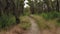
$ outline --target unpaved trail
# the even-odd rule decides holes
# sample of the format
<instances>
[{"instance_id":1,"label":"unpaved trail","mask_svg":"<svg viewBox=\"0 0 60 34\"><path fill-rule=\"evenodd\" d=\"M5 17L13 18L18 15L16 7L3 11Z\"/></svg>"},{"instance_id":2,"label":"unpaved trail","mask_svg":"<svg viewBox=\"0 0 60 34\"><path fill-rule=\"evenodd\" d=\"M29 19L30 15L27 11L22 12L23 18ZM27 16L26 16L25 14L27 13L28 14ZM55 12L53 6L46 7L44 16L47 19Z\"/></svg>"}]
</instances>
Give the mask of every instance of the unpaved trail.
<instances>
[{"instance_id":1,"label":"unpaved trail","mask_svg":"<svg viewBox=\"0 0 60 34\"><path fill-rule=\"evenodd\" d=\"M29 17L31 24L30 30L29 30L27 34L40 34L40 31L37 24L36 24L35 20L30 17Z\"/></svg>"}]
</instances>

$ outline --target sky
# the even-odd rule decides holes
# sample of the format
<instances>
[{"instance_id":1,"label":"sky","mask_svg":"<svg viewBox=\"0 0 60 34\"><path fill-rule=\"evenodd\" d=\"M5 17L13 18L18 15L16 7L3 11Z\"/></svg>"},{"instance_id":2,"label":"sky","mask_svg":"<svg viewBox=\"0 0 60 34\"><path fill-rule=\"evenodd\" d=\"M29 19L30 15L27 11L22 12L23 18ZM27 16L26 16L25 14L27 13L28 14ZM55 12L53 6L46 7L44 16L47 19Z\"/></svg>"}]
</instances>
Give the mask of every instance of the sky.
<instances>
[{"instance_id":1,"label":"sky","mask_svg":"<svg viewBox=\"0 0 60 34\"><path fill-rule=\"evenodd\" d=\"M23 6L26 7L29 5L27 3L29 2L26 0L24 2L25 5Z\"/></svg>"},{"instance_id":2,"label":"sky","mask_svg":"<svg viewBox=\"0 0 60 34\"><path fill-rule=\"evenodd\" d=\"M24 4L25 9L27 6L29 7L28 3L27 5L28 1L26 0L24 2L25 6ZM42 1L44 0L40 0ZM55 0L51 0L53 1Z\"/></svg>"}]
</instances>

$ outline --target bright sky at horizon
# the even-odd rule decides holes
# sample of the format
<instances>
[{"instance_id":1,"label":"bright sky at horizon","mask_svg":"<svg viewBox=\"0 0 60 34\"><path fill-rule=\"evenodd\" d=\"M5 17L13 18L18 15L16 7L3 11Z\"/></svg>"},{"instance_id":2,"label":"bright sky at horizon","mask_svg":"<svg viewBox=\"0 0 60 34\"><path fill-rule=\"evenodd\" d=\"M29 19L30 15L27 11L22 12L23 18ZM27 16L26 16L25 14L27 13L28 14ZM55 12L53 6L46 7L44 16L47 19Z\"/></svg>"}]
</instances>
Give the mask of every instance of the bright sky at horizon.
<instances>
[{"instance_id":1,"label":"bright sky at horizon","mask_svg":"<svg viewBox=\"0 0 60 34\"><path fill-rule=\"evenodd\" d=\"M27 6L29 7L28 3L27 5L28 1L26 0L24 2L25 6L24 4L25 9ZM44 0L40 0L42 1ZM53 1L55 0L51 0Z\"/></svg>"},{"instance_id":2,"label":"bright sky at horizon","mask_svg":"<svg viewBox=\"0 0 60 34\"><path fill-rule=\"evenodd\" d=\"M26 0L24 2L25 5L23 6L26 7L29 5L27 3L29 2Z\"/></svg>"}]
</instances>

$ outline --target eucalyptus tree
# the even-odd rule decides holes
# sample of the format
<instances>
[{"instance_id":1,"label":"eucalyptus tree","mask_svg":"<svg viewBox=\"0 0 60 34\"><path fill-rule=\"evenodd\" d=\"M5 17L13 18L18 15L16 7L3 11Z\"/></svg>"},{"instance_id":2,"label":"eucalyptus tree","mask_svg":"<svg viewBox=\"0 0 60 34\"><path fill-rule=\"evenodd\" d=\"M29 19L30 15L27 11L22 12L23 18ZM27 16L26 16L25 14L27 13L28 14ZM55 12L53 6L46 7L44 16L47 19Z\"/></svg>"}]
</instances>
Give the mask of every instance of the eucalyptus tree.
<instances>
[{"instance_id":1,"label":"eucalyptus tree","mask_svg":"<svg viewBox=\"0 0 60 34\"><path fill-rule=\"evenodd\" d=\"M15 5L14 12L13 13L16 18L16 23L20 23L20 18L19 20L20 15L23 15L24 5L24 0L15 0Z\"/></svg>"},{"instance_id":2,"label":"eucalyptus tree","mask_svg":"<svg viewBox=\"0 0 60 34\"><path fill-rule=\"evenodd\" d=\"M21 22L20 21L19 19L20 15L24 14L23 13L24 5L24 0L0 0L0 16L2 12L8 16L10 15L8 14L11 14L15 16L16 20L17 23Z\"/></svg>"},{"instance_id":3,"label":"eucalyptus tree","mask_svg":"<svg viewBox=\"0 0 60 34\"><path fill-rule=\"evenodd\" d=\"M42 10L42 5L41 0L27 0L29 1L28 5L30 6L30 10L32 14L36 13L40 13Z\"/></svg>"},{"instance_id":4,"label":"eucalyptus tree","mask_svg":"<svg viewBox=\"0 0 60 34\"><path fill-rule=\"evenodd\" d=\"M47 9L49 13L52 9L52 0L43 0L44 2L47 6Z\"/></svg>"},{"instance_id":5,"label":"eucalyptus tree","mask_svg":"<svg viewBox=\"0 0 60 34\"><path fill-rule=\"evenodd\" d=\"M1 0L0 1L0 15L1 17L1 13L2 5Z\"/></svg>"},{"instance_id":6,"label":"eucalyptus tree","mask_svg":"<svg viewBox=\"0 0 60 34\"><path fill-rule=\"evenodd\" d=\"M56 1L54 1L56 0L52 1L52 10L55 11L56 11Z\"/></svg>"},{"instance_id":7,"label":"eucalyptus tree","mask_svg":"<svg viewBox=\"0 0 60 34\"><path fill-rule=\"evenodd\" d=\"M37 4L36 2L37 6L36 9L37 7L38 14L42 13L43 11L43 1L39 0L37 0Z\"/></svg>"},{"instance_id":8,"label":"eucalyptus tree","mask_svg":"<svg viewBox=\"0 0 60 34\"><path fill-rule=\"evenodd\" d=\"M60 6L59 2L60 4L60 0L54 0L52 4L53 4L53 8L55 9L52 10L57 11L59 12Z\"/></svg>"},{"instance_id":9,"label":"eucalyptus tree","mask_svg":"<svg viewBox=\"0 0 60 34\"><path fill-rule=\"evenodd\" d=\"M31 14L34 14L35 12L34 1L32 0L27 0L30 2L28 4L30 7Z\"/></svg>"},{"instance_id":10,"label":"eucalyptus tree","mask_svg":"<svg viewBox=\"0 0 60 34\"><path fill-rule=\"evenodd\" d=\"M59 13L59 0L56 0L56 9Z\"/></svg>"}]
</instances>

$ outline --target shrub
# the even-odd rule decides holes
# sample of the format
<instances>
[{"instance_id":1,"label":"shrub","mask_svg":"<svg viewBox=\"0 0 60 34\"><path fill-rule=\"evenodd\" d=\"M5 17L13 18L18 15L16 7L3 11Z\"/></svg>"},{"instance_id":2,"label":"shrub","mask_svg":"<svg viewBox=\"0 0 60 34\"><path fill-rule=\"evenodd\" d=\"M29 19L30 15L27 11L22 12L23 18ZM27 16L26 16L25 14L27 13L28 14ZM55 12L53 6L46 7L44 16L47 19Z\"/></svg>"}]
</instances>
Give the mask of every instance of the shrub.
<instances>
[{"instance_id":1,"label":"shrub","mask_svg":"<svg viewBox=\"0 0 60 34\"><path fill-rule=\"evenodd\" d=\"M17 23L15 21L15 17L12 15L6 16L8 15L4 14L0 17L0 28L4 28L10 26L12 26L10 25Z\"/></svg>"},{"instance_id":2,"label":"shrub","mask_svg":"<svg viewBox=\"0 0 60 34\"><path fill-rule=\"evenodd\" d=\"M57 22L57 26L60 26L60 19L58 19Z\"/></svg>"},{"instance_id":3,"label":"shrub","mask_svg":"<svg viewBox=\"0 0 60 34\"><path fill-rule=\"evenodd\" d=\"M43 13L40 15L44 17L42 18L48 19L52 19L59 18L60 16L60 12L51 12L47 13Z\"/></svg>"},{"instance_id":4,"label":"shrub","mask_svg":"<svg viewBox=\"0 0 60 34\"><path fill-rule=\"evenodd\" d=\"M20 18L20 22L19 26L23 29L26 30L30 28L31 24L29 19L28 16L21 16Z\"/></svg>"},{"instance_id":5,"label":"shrub","mask_svg":"<svg viewBox=\"0 0 60 34\"><path fill-rule=\"evenodd\" d=\"M27 8L24 8L24 15L30 15L30 11L29 7L25 7Z\"/></svg>"}]
</instances>

